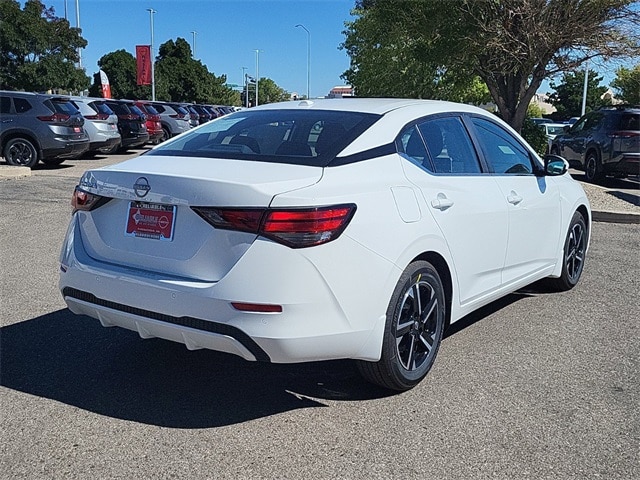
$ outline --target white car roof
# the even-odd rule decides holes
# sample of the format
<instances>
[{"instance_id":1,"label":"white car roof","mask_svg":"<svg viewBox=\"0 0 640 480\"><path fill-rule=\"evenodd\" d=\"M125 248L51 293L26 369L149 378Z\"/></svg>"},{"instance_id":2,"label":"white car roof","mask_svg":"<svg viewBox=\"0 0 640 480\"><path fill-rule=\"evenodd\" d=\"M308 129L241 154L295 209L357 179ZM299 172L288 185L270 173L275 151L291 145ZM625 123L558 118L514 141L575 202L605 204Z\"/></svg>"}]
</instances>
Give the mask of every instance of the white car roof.
<instances>
[{"instance_id":1,"label":"white car roof","mask_svg":"<svg viewBox=\"0 0 640 480\"><path fill-rule=\"evenodd\" d=\"M477 107L444 101L413 99L377 98L359 98L327 99L318 99L272 103L258 106L251 109L252 110L295 109L310 109L344 111L379 114L382 115L395 110L410 107L415 107L419 106L425 114L430 114L454 111L487 112Z\"/></svg>"}]
</instances>

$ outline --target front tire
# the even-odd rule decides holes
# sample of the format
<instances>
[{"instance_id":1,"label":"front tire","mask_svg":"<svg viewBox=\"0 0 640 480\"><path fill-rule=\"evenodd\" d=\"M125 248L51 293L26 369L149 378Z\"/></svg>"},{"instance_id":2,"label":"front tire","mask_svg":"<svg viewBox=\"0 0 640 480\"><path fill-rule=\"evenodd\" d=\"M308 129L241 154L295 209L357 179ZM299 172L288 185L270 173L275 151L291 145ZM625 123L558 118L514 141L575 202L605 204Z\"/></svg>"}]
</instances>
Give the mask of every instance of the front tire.
<instances>
[{"instance_id":1,"label":"front tire","mask_svg":"<svg viewBox=\"0 0 640 480\"><path fill-rule=\"evenodd\" d=\"M563 258L562 273L560 277L555 279L549 279L549 286L556 291L566 291L572 289L578 282L581 276L586 258L588 232L585 220L583 216L580 212L575 212L568 230L564 245L564 253Z\"/></svg>"},{"instance_id":2,"label":"front tire","mask_svg":"<svg viewBox=\"0 0 640 480\"><path fill-rule=\"evenodd\" d=\"M3 153L4 158L9 165L16 166L23 166L31 168L35 166L38 162L38 154L36 149L32 143L25 138L19 138L10 139L6 144Z\"/></svg>"},{"instance_id":3,"label":"front tire","mask_svg":"<svg viewBox=\"0 0 640 480\"><path fill-rule=\"evenodd\" d=\"M368 381L388 389L403 391L411 389L425 377L434 363L442 338L446 315L446 302L443 285L436 269L427 261L416 261L408 266L400 278L389 303L383 341L381 360L377 362L356 361L360 374Z\"/></svg>"}]
</instances>

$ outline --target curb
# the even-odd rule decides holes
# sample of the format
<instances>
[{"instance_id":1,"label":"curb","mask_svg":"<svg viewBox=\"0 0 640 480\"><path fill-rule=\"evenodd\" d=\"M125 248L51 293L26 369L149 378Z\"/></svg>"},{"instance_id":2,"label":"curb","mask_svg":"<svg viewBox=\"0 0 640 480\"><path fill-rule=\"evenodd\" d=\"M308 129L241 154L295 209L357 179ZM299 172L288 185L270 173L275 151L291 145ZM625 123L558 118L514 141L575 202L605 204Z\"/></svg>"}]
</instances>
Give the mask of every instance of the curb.
<instances>
[{"instance_id":1,"label":"curb","mask_svg":"<svg viewBox=\"0 0 640 480\"><path fill-rule=\"evenodd\" d=\"M592 211L592 220L595 222L611 223L630 224L640 224L640 214L608 211Z\"/></svg>"},{"instance_id":2,"label":"curb","mask_svg":"<svg viewBox=\"0 0 640 480\"><path fill-rule=\"evenodd\" d=\"M0 179L7 178L17 178L22 177L31 176L31 170L29 167L15 166L4 165L0 165Z\"/></svg>"}]
</instances>

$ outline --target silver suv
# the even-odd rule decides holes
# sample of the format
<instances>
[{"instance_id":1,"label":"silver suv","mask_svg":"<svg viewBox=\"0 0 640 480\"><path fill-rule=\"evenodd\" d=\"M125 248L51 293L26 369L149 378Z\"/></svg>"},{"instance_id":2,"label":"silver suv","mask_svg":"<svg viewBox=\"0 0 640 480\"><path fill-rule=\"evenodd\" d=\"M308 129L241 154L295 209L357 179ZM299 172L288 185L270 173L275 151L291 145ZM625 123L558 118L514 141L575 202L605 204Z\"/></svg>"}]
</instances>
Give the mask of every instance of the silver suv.
<instances>
[{"instance_id":1,"label":"silver suv","mask_svg":"<svg viewBox=\"0 0 640 480\"><path fill-rule=\"evenodd\" d=\"M87 155L92 156L98 153L108 153L121 143L121 136L118 130L118 117L106 104L104 99L98 99L86 97L71 97L71 102L80 112L85 119L84 128L88 135L90 140L90 145Z\"/></svg>"},{"instance_id":2,"label":"silver suv","mask_svg":"<svg viewBox=\"0 0 640 480\"><path fill-rule=\"evenodd\" d=\"M6 162L10 165L33 167L40 161L48 165L60 165L65 159L78 157L89 149L89 138L83 127L84 119L67 97L61 96L8 91L0 91L0 148Z\"/></svg>"},{"instance_id":3,"label":"silver suv","mask_svg":"<svg viewBox=\"0 0 640 480\"><path fill-rule=\"evenodd\" d=\"M155 108L160 116L163 132L163 136L161 140L164 141L177 135L189 130L191 129L189 112L182 107L176 104L172 104L165 102L152 102L153 107Z\"/></svg>"}]
</instances>

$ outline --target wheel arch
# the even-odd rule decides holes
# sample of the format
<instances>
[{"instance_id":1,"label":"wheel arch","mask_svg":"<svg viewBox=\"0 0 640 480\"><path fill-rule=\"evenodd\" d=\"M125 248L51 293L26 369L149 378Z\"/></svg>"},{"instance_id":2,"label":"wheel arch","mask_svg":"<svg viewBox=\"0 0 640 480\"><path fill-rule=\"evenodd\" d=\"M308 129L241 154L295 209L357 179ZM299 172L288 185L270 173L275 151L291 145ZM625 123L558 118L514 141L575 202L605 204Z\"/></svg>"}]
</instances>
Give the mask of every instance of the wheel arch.
<instances>
[{"instance_id":1,"label":"wheel arch","mask_svg":"<svg viewBox=\"0 0 640 480\"><path fill-rule=\"evenodd\" d=\"M410 263L417 261L426 261L432 264L440 276L445 292L445 296L447 304L445 329L451 324L451 309L453 298L453 280L450 268L445 258L435 251L426 251L414 258Z\"/></svg>"},{"instance_id":2,"label":"wheel arch","mask_svg":"<svg viewBox=\"0 0 640 480\"><path fill-rule=\"evenodd\" d=\"M0 153L4 154L4 149L7 142L15 138L23 138L27 140L33 144L36 150L38 157L38 161L42 160L43 155L41 147L36 137L27 131L17 130L13 130L5 133L0 139Z\"/></svg>"}]
</instances>

